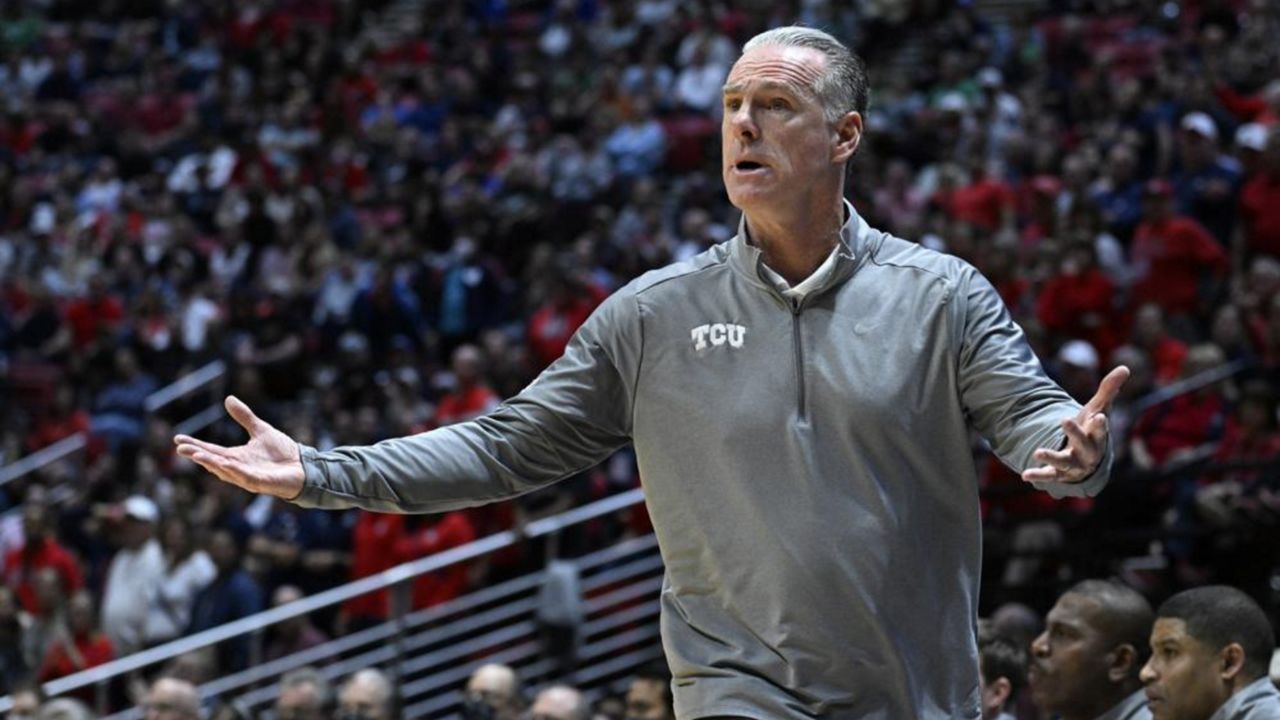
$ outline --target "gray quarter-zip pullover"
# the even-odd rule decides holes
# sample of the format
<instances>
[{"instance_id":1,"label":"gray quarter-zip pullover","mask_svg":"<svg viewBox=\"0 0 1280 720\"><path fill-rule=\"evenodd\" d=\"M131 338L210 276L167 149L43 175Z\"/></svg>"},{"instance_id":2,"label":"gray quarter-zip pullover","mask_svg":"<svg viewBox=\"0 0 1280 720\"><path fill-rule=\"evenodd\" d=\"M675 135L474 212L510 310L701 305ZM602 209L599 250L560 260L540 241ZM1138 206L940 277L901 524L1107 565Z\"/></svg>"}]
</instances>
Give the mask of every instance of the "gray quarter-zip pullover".
<instances>
[{"instance_id":1,"label":"gray quarter-zip pullover","mask_svg":"<svg viewBox=\"0 0 1280 720\"><path fill-rule=\"evenodd\" d=\"M1280 693L1268 676L1264 676L1256 680L1233 695L1214 713L1210 720L1280 720Z\"/></svg>"},{"instance_id":2,"label":"gray quarter-zip pullover","mask_svg":"<svg viewBox=\"0 0 1280 720\"><path fill-rule=\"evenodd\" d=\"M982 533L969 427L981 432L997 455L1017 471L1032 466L1034 448L1064 445L1060 422L1080 407L1048 378L992 286L970 265L870 228L849 206L835 270L801 300L790 302L760 276L760 252L745 241L745 233L690 260L643 275L607 299L577 333L563 356L521 393L477 420L362 448L301 449L306 478L300 505L433 513L511 497L585 469L632 440L665 566L661 626L679 718L733 715L755 718L975 719L980 715L975 629ZM1044 484L1053 496L1095 494L1107 480L1110 451L1097 472L1080 485Z\"/></svg>"}]
</instances>

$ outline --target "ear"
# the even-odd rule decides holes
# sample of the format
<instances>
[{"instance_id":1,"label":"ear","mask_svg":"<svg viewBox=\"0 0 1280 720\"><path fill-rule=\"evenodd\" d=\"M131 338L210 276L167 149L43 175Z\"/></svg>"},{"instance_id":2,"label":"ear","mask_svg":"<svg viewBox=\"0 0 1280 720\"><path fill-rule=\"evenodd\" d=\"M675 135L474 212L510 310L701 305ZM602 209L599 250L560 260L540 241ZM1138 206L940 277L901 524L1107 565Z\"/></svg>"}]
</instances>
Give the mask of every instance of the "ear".
<instances>
[{"instance_id":1,"label":"ear","mask_svg":"<svg viewBox=\"0 0 1280 720\"><path fill-rule=\"evenodd\" d=\"M860 143L863 132L863 117L856 111L847 112L836 122L834 127L837 137L837 142L833 150L832 159L833 163L843 165L854 155Z\"/></svg>"},{"instance_id":2,"label":"ear","mask_svg":"<svg viewBox=\"0 0 1280 720\"><path fill-rule=\"evenodd\" d=\"M1219 652L1220 671L1222 678L1229 682L1235 679L1243 670L1245 662L1245 653L1241 645L1237 643L1230 643Z\"/></svg>"},{"instance_id":3,"label":"ear","mask_svg":"<svg viewBox=\"0 0 1280 720\"><path fill-rule=\"evenodd\" d=\"M991 693L992 704L997 708L1004 708L1012 692L1012 687L1011 682L1008 678L1001 676L991 685L987 687Z\"/></svg>"},{"instance_id":4,"label":"ear","mask_svg":"<svg viewBox=\"0 0 1280 720\"><path fill-rule=\"evenodd\" d=\"M1133 645L1125 643L1118 646L1109 654L1110 658L1108 673L1109 679L1120 684L1134 676L1135 666L1139 655Z\"/></svg>"}]
</instances>

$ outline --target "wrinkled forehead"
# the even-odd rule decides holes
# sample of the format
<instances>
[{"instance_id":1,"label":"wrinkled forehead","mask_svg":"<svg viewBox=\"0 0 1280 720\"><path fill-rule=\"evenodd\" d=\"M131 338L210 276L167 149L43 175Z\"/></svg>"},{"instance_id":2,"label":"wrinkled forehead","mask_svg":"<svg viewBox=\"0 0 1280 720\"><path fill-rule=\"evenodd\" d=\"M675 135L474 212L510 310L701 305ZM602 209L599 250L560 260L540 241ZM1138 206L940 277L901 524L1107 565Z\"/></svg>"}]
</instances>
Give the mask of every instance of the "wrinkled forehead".
<instances>
[{"instance_id":1,"label":"wrinkled forehead","mask_svg":"<svg viewBox=\"0 0 1280 720\"><path fill-rule=\"evenodd\" d=\"M767 45L754 48L743 54L734 65L726 81L724 89L725 93L739 92L760 85L770 84L787 86L799 92L812 92L826 65L826 56L813 48Z\"/></svg>"}]
</instances>

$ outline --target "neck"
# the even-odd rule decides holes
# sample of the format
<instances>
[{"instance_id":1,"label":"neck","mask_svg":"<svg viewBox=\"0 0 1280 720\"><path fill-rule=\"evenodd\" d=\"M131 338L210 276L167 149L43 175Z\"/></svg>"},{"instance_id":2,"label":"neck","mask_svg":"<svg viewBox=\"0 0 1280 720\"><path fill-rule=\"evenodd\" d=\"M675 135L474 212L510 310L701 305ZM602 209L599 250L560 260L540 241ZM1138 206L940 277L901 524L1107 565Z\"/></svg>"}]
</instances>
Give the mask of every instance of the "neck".
<instances>
[{"instance_id":1,"label":"neck","mask_svg":"<svg viewBox=\"0 0 1280 720\"><path fill-rule=\"evenodd\" d=\"M1137 687L1126 684L1125 685L1112 687L1109 692L1098 693L1095 697L1095 701L1089 706L1080 708L1069 714L1065 712L1062 716L1062 720L1094 720L1120 703L1136 691Z\"/></svg>"},{"instance_id":2,"label":"neck","mask_svg":"<svg viewBox=\"0 0 1280 720\"><path fill-rule=\"evenodd\" d=\"M747 216L746 223L751 242L760 249L766 264L793 285L807 278L824 262L840 239L840 230L844 223L844 206L838 195L832 203L825 203L819 208L806 207L795 213L756 213Z\"/></svg>"}]
</instances>

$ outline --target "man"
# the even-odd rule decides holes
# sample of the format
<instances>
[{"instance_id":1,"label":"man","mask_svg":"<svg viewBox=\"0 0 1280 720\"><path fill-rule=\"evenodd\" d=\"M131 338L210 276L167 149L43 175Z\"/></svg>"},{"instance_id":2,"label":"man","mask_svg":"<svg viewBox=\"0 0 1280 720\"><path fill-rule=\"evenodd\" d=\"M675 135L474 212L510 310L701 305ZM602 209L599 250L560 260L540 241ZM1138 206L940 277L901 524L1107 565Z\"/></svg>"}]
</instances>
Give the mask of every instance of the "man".
<instances>
[{"instance_id":1,"label":"man","mask_svg":"<svg viewBox=\"0 0 1280 720\"><path fill-rule=\"evenodd\" d=\"M162 677L154 682L148 692L142 706L144 720L197 720L200 716L200 700L198 691L192 683L174 678Z\"/></svg>"},{"instance_id":2,"label":"man","mask_svg":"<svg viewBox=\"0 0 1280 720\"><path fill-rule=\"evenodd\" d=\"M112 558L106 577L102 600L101 622L118 654L122 656L143 649L151 599L165 575L166 563L162 549L154 536L159 517L158 507L147 497L136 495L126 499L122 505L122 517L119 530L121 546Z\"/></svg>"},{"instance_id":3,"label":"man","mask_svg":"<svg viewBox=\"0 0 1280 720\"><path fill-rule=\"evenodd\" d=\"M626 720L675 720L673 701L671 690L671 674L665 663L657 662L639 668L633 677L626 695Z\"/></svg>"},{"instance_id":4,"label":"man","mask_svg":"<svg viewBox=\"0 0 1280 720\"><path fill-rule=\"evenodd\" d=\"M559 684L547 687L538 693L530 710L529 714L530 720L588 720L589 704L580 692L576 689L567 685Z\"/></svg>"},{"instance_id":5,"label":"man","mask_svg":"<svg viewBox=\"0 0 1280 720\"><path fill-rule=\"evenodd\" d=\"M982 533L969 433L973 427L1029 482L1058 496L1096 494L1106 482L1110 465L1105 411L1128 371L1113 371L1083 409L1048 379L994 289L970 265L871 229L843 199L845 168L861 141L868 83L860 61L835 39L815 29L789 27L759 35L746 45L724 88L723 175L730 200L744 212L737 237L689 260L642 276L605 301L577 333L563 355L527 389L484 418L373 446L321 452L299 445L229 397L228 410L251 432L249 444L231 449L179 435L177 451L230 483L316 507L362 506L387 511L438 512L518 495L592 466L633 441L666 567L662 604L664 649L673 671L677 717L947 718L978 715L977 649L974 634Z\"/></svg>"},{"instance_id":6,"label":"man","mask_svg":"<svg viewBox=\"0 0 1280 720\"><path fill-rule=\"evenodd\" d=\"M1244 592L1225 586L1206 586L1185 591L1172 596L1159 607L1150 638L1152 656L1140 673L1154 720L1274 720L1280 717L1280 695L1268 676L1268 668L1275 648L1274 633L1263 610Z\"/></svg>"},{"instance_id":7,"label":"man","mask_svg":"<svg viewBox=\"0 0 1280 720\"><path fill-rule=\"evenodd\" d=\"M1153 624L1150 604L1136 591L1115 581L1086 580L1075 585L1060 597L1046 618L1046 628L1032 643L1028 678L1032 699L1042 713L1066 720L1144 720L1151 717L1145 707L1138 675L1144 659L1145 641Z\"/></svg>"},{"instance_id":8,"label":"man","mask_svg":"<svg viewBox=\"0 0 1280 720\"><path fill-rule=\"evenodd\" d=\"M1025 652L1009 640L998 635L979 640L979 655L980 683L982 698L982 720L1014 720L1007 710L1012 707L1026 681L1027 658Z\"/></svg>"},{"instance_id":9,"label":"man","mask_svg":"<svg viewBox=\"0 0 1280 720\"><path fill-rule=\"evenodd\" d=\"M55 539L52 526L53 520L50 509L44 501L23 503L23 522L24 540L22 545L10 551L3 564L3 581L14 589L23 610L34 615L40 614L42 610L36 596L35 579L40 570L47 568L57 571L63 590L68 593L80 589L84 584L82 570L76 558Z\"/></svg>"},{"instance_id":10,"label":"man","mask_svg":"<svg viewBox=\"0 0 1280 720\"><path fill-rule=\"evenodd\" d=\"M517 720L523 708L520 684L517 674L511 667L499 664L486 664L476 669L467 681L463 714L467 720Z\"/></svg>"},{"instance_id":11,"label":"man","mask_svg":"<svg viewBox=\"0 0 1280 720\"><path fill-rule=\"evenodd\" d=\"M327 710L330 700L330 686L325 677L314 668L304 667L287 673L281 680L280 694L275 704L275 715L278 720L324 720L329 717Z\"/></svg>"},{"instance_id":12,"label":"man","mask_svg":"<svg viewBox=\"0 0 1280 720\"><path fill-rule=\"evenodd\" d=\"M390 681L385 674L376 669L368 668L357 672L343 685L339 695L339 706L337 716L338 720L391 720L395 717L393 712L394 692Z\"/></svg>"}]
</instances>

